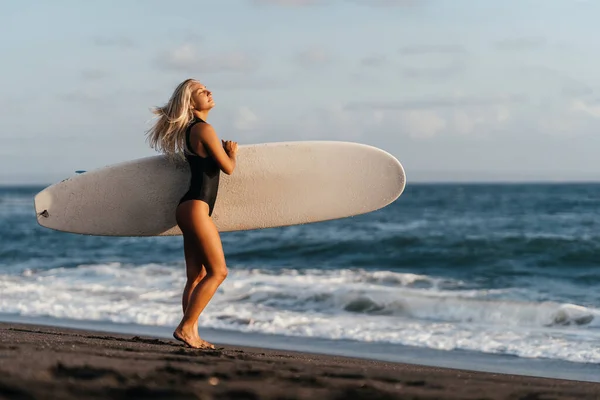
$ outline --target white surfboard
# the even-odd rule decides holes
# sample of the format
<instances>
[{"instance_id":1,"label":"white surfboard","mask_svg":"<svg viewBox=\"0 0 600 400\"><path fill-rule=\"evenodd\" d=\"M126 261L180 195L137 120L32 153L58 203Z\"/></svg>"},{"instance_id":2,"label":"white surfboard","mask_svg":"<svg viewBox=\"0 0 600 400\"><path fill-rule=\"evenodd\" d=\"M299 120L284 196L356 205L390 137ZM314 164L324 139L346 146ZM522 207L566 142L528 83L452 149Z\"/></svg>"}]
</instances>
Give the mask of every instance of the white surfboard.
<instances>
[{"instance_id":1,"label":"white surfboard","mask_svg":"<svg viewBox=\"0 0 600 400\"><path fill-rule=\"evenodd\" d=\"M370 212L388 205L400 196L405 186L405 171L397 159L381 149L358 143L330 141L300 141L244 145L240 145L235 170L231 176L222 173L218 194L212 217L220 232L269 228L317 222L353 216ZM190 169L184 161L173 165L162 154L116 164L79 174L47 187L35 196L34 203L38 223L47 228L79 234L110 236L157 236L182 234L175 221L175 210L180 199L189 188Z\"/></svg>"}]
</instances>

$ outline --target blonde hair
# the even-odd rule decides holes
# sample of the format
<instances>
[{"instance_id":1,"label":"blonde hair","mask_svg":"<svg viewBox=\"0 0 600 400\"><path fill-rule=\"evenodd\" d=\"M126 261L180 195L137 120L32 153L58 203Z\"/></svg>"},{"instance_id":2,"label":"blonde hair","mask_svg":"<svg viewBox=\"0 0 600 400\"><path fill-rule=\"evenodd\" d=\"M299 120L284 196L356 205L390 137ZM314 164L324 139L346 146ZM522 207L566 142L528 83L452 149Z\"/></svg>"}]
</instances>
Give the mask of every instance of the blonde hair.
<instances>
[{"instance_id":1,"label":"blonde hair","mask_svg":"<svg viewBox=\"0 0 600 400\"><path fill-rule=\"evenodd\" d=\"M154 125L147 131L147 137L150 147L165 154L170 158L176 158L187 152L186 145L185 131L189 124L194 118L192 110L191 100L192 84L199 82L194 79L186 79L177 86L167 104L161 107L153 107L152 112L159 117Z\"/></svg>"}]
</instances>

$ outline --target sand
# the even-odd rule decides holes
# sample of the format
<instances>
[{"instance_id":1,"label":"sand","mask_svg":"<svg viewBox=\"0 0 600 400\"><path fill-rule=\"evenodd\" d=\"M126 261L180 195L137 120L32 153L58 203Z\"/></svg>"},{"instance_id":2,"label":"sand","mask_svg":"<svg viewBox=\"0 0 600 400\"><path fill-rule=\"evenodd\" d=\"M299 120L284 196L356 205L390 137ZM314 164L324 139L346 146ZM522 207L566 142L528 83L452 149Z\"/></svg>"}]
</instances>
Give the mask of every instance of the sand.
<instances>
[{"instance_id":1,"label":"sand","mask_svg":"<svg viewBox=\"0 0 600 400\"><path fill-rule=\"evenodd\" d=\"M205 400L220 399L337 399L523 399L600 399L600 384L573 381L477 372L274 350L218 345L216 350L198 350L187 348L175 340L11 323L0 323L0 398L15 399L200 399Z\"/></svg>"}]
</instances>

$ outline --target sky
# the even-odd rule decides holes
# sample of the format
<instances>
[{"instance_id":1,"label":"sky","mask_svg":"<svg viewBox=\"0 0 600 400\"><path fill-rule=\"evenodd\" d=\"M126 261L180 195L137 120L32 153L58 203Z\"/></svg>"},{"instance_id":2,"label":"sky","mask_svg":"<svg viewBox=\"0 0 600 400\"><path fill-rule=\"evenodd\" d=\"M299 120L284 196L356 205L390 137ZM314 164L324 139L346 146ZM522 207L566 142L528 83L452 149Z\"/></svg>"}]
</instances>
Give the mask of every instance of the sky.
<instances>
[{"instance_id":1,"label":"sky","mask_svg":"<svg viewBox=\"0 0 600 400\"><path fill-rule=\"evenodd\" d=\"M571 0L187 0L154 1L110 0L87 2L79 0L24 0L1 2L0 23L0 184L50 184L75 174L75 170L89 170L124 161L158 154L147 145L145 133L152 123L151 107L165 104L178 82L195 77L212 90L216 105L208 117L220 137L243 144L304 140L334 140L358 142L380 147L398 158L406 170L408 182L484 181L596 181L600 176L600 26L596 23L600 10L599 1Z\"/></svg>"}]
</instances>

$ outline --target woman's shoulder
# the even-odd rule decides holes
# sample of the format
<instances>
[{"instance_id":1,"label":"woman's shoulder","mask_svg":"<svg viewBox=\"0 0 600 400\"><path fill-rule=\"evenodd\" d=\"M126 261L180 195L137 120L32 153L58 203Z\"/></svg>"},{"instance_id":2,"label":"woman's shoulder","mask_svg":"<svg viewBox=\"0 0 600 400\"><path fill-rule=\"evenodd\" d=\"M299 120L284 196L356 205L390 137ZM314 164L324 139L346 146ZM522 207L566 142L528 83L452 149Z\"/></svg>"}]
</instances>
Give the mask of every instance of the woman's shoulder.
<instances>
[{"instance_id":1,"label":"woman's shoulder","mask_svg":"<svg viewBox=\"0 0 600 400\"><path fill-rule=\"evenodd\" d=\"M202 120L197 120L191 123L189 130L190 129L192 133L195 133L201 135L208 135L215 134L215 131L211 124L208 123Z\"/></svg>"}]
</instances>

